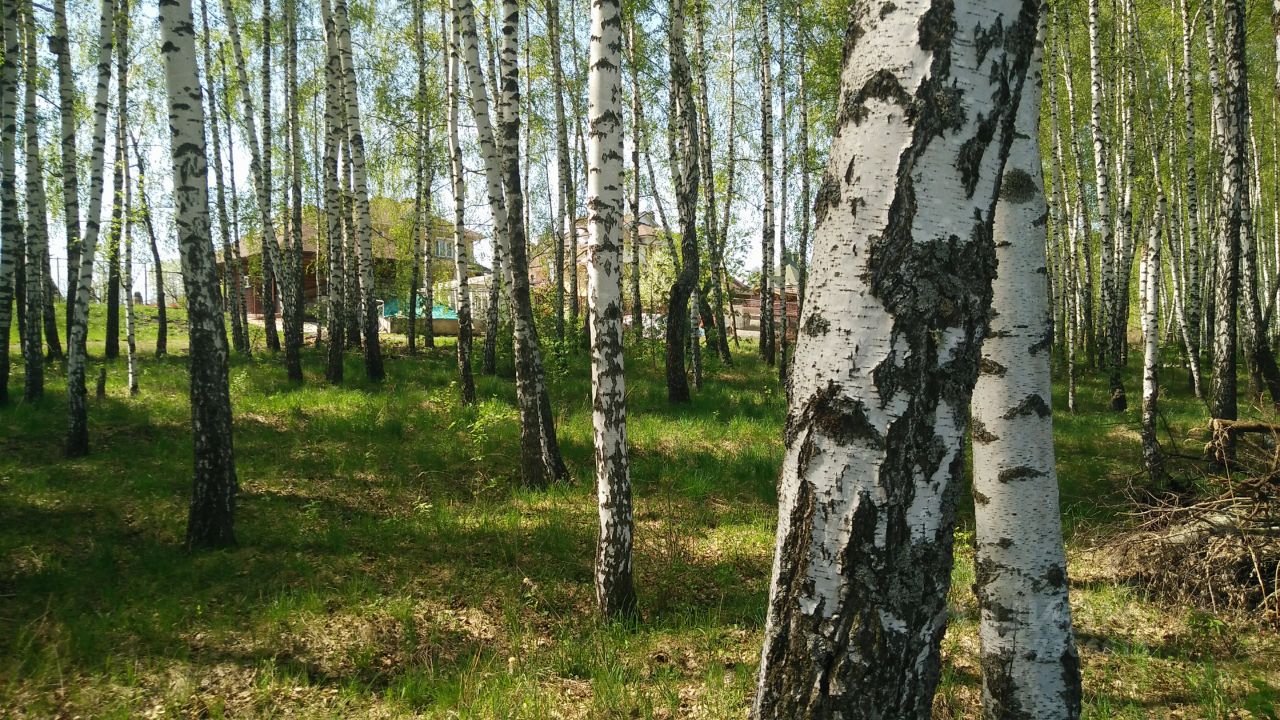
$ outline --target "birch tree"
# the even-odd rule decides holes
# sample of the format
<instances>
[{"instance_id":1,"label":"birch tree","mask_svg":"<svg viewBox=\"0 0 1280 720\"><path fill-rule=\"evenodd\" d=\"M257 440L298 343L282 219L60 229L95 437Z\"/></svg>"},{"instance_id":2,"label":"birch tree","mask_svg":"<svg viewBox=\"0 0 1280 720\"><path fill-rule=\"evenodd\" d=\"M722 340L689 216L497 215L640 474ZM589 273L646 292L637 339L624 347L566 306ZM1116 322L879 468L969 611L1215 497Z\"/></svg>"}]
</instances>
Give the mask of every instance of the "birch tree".
<instances>
[{"instance_id":1,"label":"birch tree","mask_svg":"<svg viewBox=\"0 0 1280 720\"><path fill-rule=\"evenodd\" d=\"M43 324L41 320L45 308L46 272L48 249L48 236L43 163L40 156L39 119L36 109L38 74L35 19L31 0L23 2L24 50L24 115L23 122L25 141L24 163L26 175L26 230L25 245L26 297L21 299L25 304L27 320L26 324L24 398L28 402L39 400L44 393ZM9 0L14 5L18 0Z\"/></svg>"},{"instance_id":2,"label":"birch tree","mask_svg":"<svg viewBox=\"0 0 1280 720\"><path fill-rule=\"evenodd\" d=\"M84 238L82 243L75 292L73 323L68 331L68 430L65 449L68 457L83 457L89 453L86 377L87 354L86 339L95 254L101 227L100 221L104 183L106 137L109 106L108 102L114 51L115 0L102 0L94 112L93 136L90 154L90 184ZM6 155L2 161L8 164L10 156Z\"/></svg>"},{"instance_id":3,"label":"birch tree","mask_svg":"<svg viewBox=\"0 0 1280 720\"><path fill-rule=\"evenodd\" d=\"M1223 21L1225 28L1225 66L1223 95L1224 105L1220 116L1222 143L1222 176L1219 188L1219 215L1216 241L1218 254L1215 304L1214 367L1210 400L1210 416L1216 420L1237 420L1237 373L1236 369L1241 237L1249 220L1245 213L1242 200L1246 192L1244 170L1247 149L1245 123L1248 102L1245 66L1244 8L1240 0L1224 0Z\"/></svg>"},{"instance_id":4,"label":"birch tree","mask_svg":"<svg viewBox=\"0 0 1280 720\"><path fill-rule=\"evenodd\" d=\"M209 0L201 0L202 26L202 41L208 101L212 159L219 229L223 249L224 271L227 277L228 297L227 307L231 315L232 341L234 349L240 354L251 355L247 326L241 313L245 299L241 283L243 278L239 251L233 251L233 245L238 246L239 240L238 235L233 243L231 222L228 216L225 183L222 164L222 153L219 123L218 98L213 79L213 65L207 8ZM162 296L158 296L158 306L163 314ZM162 289L162 285L157 276L157 286ZM141 193L145 204L145 193Z\"/></svg>"},{"instance_id":5,"label":"birch tree","mask_svg":"<svg viewBox=\"0 0 1280 720\"><path fill-rule=\"evenodd\" d=\"M670 162L680 225L680 267L669 293L665 356L668 402L677 403L689 402L690 394L685 365L685 349L689 336L690 299L694 302L693 311L697 309L696 287L700 276L696 213L699 184L699 164L700 146L696 108L693 101L691 71L685 44L684 18L685 10L684 0L671 0L667 21L669 63L671 70L669 114Z\"/></svg>"},{"instance_id":6,"label":"birch tree","mask_svg":"<svg viewBox=\"0 0 1280 720\"><path fill-rule=\"evenodd\" d=\"M237 482L232 441L232 417L228 381L226 338L211 235L208 202L208 172L205 148L205 121L196 62L194 19L190 0L160 0L159 15L168 100L178 244L188 308L190 343L190 395L194 441L194 477L186 540L188 548L211 548L235 545L234 522Z\"/></svg>"},{"instance_id":7,"label":"birch tree","mask_svg":"<svg viewBox=\"0 0 1280 720\"><path fill-rule=\"evenodd\" d=\"M622 298L623 154L621 70L622 60L621 4L619 0L602 0L592 3L589 68L587 201L588 215L588 279L592 350L591 377L596 476L600 530L597 545L595 580L597 604L601 613L608 617L634 614L636 602L632 573L633 520L627 448L622 318Z\"/></svg>"},{"instance_id":8,"label":"birch tree","mask_svg":"<svg viewBox=\"0 0 1280 720\"><path fill-rule=\"evenodd\" d=\"M5 51L0 69L0 215L0 323L0 336L6 339L0 345L0 404L7 404L10 368L8 339L10 335L15 304L24 301L16 294L17 256L22 252L20 242L22 229L16 190L16 152L17 128L16 121L17 65L20 56L17 36L18 8L16 1L4 4L0 20L3 24L3 39Z\"/></svg>"},{"instance_id":9,"label":"birch tree","mask_svg":"<svg viewBox=\"0 0 1280 720\"><path fill-rule=\"evenodd\" d=\"M270 290L284 264L276 233L272 202L270 168L268 153L269 146L265 127L263 143L259 144L254 104L236 16L230 0L222 0L223 12L231 44L243 110L241 114L245 143L249 148L250 172L260 215L264 269L264 293L268 310L273 313L274 295ZM300 349L287 341L289 333L285 334L286 371L290 380L299 381L302 377L299 353ZM293 286L285 281L279 283L283 298L283 314L286 327L291 326L297 302L292 296ZM229 146L229 155L234 155Z\"/></svg>"},{"instance_id":10,"label":"birch tree","mask_svg":"<svg viewBox=\"0 0 1280 720\"><path fill-rule=\"evenodd\" d=\"M992 720L1021 717L1043 720L1080 718L1081 696L1079 659L1073 638L1054 451L1051 405L1051 318L1046 285L1046 207L1039 142L1040 82L1042 43L1038 37L1020 100L993 221L997 273L993 283L990 318L972 401L973 494L975 503L975 590L979 603L980 662L983 676L983 716Z\"/></svg>"},{"instance_id":11,"label":"birch tree","mask_svg":"<svg viewBox=\"0 0 1280 720\"><path fill-rule=\"evenodd\" d=\"M758 35L761 112L761 165L763 198L762 205L762 263L760 275L760 314L759 347L762 356L770 366L775 363L773 327L774 322L773 295L770 279L774 258L774 241L776 231L774 217L774 193L773 104L771 41L769 18L769 0L760 0L760 31Z\"/></svg>"},{"instance_id":12,"label":"birch tree","mask_svg":"<svg viewBox=\"0 0 1280 720\"><path fill-rule=\"evenodd\" d=\"M462 401L467 404L474 404L476 399L471 363L472 341L472 325L468 283L469 263L465 234L465 206L466 188L459 125L460 120L461 70L462 59L460 19L455 6L452 10L449 32L448 67L448 96L449 100L448 121L450 168L454 210L453 234L454 242L454 277L457 294L456 300L459 329L457 345L457 359L459 371L459 385ZM445 1L442 0L441 25L444 36Z\"/></svg>"},{"instance_id":13,"label":"birch tree","mask_svg":"<svg viewBox=\"0 0 1280 720\"><path fill-rule=\"evenodd\" d=\"M521 431L521 468L526 484L536 487L564 478L567 474L560 452L547 392L530 295L522 213L523 196L516 153L519 135L518 103L519 87L514 45L518 18L515 7L504 6L504 42L502 82L504 113L502 119L502 146L496 141L488 111L488 95L481 68L473 6L470 0L455 0L453 8L459 23L462 43L461 50L469 81L472 109L484 164L486 185L497 240L508 260L506 279L509 285L513 317L517 399Z\"/></svg>"},{"instance_id":14,"label":"birch tree","mask_svg":"<svg viewBox=\"0 0 1280 720\"><path fill-rule=\"evenodd\" d=\"M328 247L327 328L329 339L325 379L331 384L340 385L344 378L344 358L347 326L345 308L346 275L344 246L343 199L339 179L338 157L341 150L345 126L339 101L341 73L336 37L328 28L330 20L326 17L325 114L325 142L324 159L325 211Z\"/></svg>"},{"instance_id":15,"label":"birch tree","mask_svg":"<svg viewBox=\"0 0 1280 720\"><path fill-rule=\"evenodd\" d=\"M61 168L65 234L67 250L67 279L68 295L73 294L78 272L82 236L79 205L79 164L76 136L77 127L75 114L76 104L75 76L73 72L66 9L66 0L54 0L54 33L49 40L50 47L54 54L58 73L59 98ZM66 326L69 334L74 312L74 302L68 301L66 305Z\"/></svg>"},{"instance_id":16,"label":"birch tree","mask_svg":"<svg viewBox=\"0 0 1280 720\"><path fill-rule=\"evenodd\" d=\"M889 9L856 6L845 43L838 118L827 171L817 202L816 254L794 359L779 499L777 542L755 708L756 718L928 718L940 671L940 648L950 576L957 485L964 470L968 406L977 375L995 265L991 218L1039 18L1035 0L967 0L954 7L914 1Z\"/></svg>"},{"instance_id":17,"label":"birch tree","mask_svg":"<svg viewBox=\"0 0 1280 720\"><path fill-rule=\"evenodd\" d=\"M349 144L358 235L361 273L361 299L364 321L363 348L367 378L380 382L385 376L379 338L377 299L375 293L372 248L372 219L370 213L369 193L364 142L358 99L356 73L351 45L351 35L346 0L335 0L333 7L333 28L336 33L342 69L345 116ZM327 0L322 0L322 10L327 7Z\"/></svg>"}]
</instances>

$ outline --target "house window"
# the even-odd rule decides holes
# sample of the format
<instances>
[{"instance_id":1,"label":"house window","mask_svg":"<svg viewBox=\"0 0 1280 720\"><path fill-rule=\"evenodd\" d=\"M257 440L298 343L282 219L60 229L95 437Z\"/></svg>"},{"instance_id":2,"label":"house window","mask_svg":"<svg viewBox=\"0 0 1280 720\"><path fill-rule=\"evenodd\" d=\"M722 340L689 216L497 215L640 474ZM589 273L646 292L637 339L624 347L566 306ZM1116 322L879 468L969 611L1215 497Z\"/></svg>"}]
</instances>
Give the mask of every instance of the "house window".
<instances>
[{"instance_id":1,"label":"house window","mask_svg":"<svg viewBox=\"0 0 1280 720\"><path fill-rule=\"evenodd\" d=\"M451 243L449 240L441 239L436 239L436 256L442 258L453 258L453 248Z\"/></svg>"}]
</instances>

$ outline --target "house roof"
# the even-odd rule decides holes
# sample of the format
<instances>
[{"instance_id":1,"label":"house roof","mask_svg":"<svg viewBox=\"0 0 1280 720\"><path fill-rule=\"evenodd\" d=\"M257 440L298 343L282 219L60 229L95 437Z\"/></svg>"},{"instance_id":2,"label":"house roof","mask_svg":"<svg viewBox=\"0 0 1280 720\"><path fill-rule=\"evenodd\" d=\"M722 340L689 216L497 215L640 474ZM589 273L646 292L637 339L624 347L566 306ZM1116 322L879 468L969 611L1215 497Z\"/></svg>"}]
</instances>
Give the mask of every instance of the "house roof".
<instances>
[{"instance_id":1,"label":"house roof","mask_svg":"<svg viewBox=\"0 0 1280 720\"><path fill-rule=\"evenodd\" d=\"M373 231L371 244L374 258L384 260L397 260L406 259L407 236L412 232L412 204L378 197L370 202L370 210ZM315 254L317 250L318 230L317 220L318 209L313 206L305 206L303 212L302 234L304 253ZM261 235L255 231L242 238L240 254L243 259L261 254ZM440 217L432 217L433 227L428 239L452 239L454 227L452 223ZM473 244L484 236L474 230L466 229L465 234L469 243ZM283 223L276 218L276 231L279 236L284 230Z\"/></svg>"}]
</instances>

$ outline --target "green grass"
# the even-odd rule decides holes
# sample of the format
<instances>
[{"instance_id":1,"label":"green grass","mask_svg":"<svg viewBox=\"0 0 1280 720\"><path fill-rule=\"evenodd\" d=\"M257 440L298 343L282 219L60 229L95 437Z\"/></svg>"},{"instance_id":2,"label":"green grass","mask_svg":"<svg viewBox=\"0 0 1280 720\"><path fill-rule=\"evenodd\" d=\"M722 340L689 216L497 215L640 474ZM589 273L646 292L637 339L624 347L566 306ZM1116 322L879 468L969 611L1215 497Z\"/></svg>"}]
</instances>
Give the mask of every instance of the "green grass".
<instances>
[{"instance_id":1,"label":"green grass","mask_svg":"<svg viewBox=\"0 0 1280 720\"><path fill-rule=\"evenodd\" d=\"M628 356L629 421L637 523L635 564L643 618L634 625L605 624L593 618L592 567L596 530L586 358L551 353L548 362L560 438L573 480L545 491L522 490L516 472L517 424L511 379L479 377L477 407L459 407L449 342L414 359L392 346L384 385L367 385L358 354L348 357L346 388L323 385L323 356L307 351L303 387L288 385L280 360L260 351L252 359L232 358L231 379L241 493L235 550L194 555L182 552L191 459L183 332L177 322L168 359L153 359L151 315L144 312L138 333L143 355L140 397L126 397L123 360L109 362L108 398L90 403L91 457L70 462L60 457L65 411L62 365L51 366L46 399L0 410L0 717L89 716L323 717L540 718L743 718L753 689L771 558L784 399L776 383L745 346L733 369L710 365L705 388L688 407L668 408L656 347ZM1133 589L1088 579L1073 588L1090 718L1191 717L1271 717L1280 689L1280 642L1248 621L1160 605ZM1090 577L1081 548L1098 533L1120 522L1120 490L1137 468L1136 411L1119 418L1104 412L1105 388L1091 377L1081 388L1081 415L1058 414L1060 473L1076 576ZM971 511L964 511L937 717L972 717L979 686L971 554ZM1181 433L1201 418L1194 401L1176 395L1166 403L1169 425ZM20 396L23 371L15 354L11 389ZM92 337L89 351L98 358L102 338Z\"/></svg>"}]
</instances>

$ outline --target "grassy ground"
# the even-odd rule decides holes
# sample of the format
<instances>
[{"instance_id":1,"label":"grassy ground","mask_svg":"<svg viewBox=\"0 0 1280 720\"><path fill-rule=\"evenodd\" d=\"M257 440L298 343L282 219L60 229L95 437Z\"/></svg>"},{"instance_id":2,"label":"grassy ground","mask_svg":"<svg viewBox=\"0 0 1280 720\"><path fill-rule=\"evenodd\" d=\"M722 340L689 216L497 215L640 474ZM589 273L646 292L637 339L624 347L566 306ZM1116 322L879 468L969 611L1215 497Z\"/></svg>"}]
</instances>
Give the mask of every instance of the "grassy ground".
<instances>
[{"instance_id":1,"label":"grassy ground","mask_svg":"<svg viewBox=\"0 0 1280 720\"><path fill-rule=\"evenodd\" d=\"M342 390L322 385L322 356L306 355L306 386L291 388L275 358L233 359L231 375L240 481L239 550L189 556L181 550L191 473L184 357L153 359L148 315L139 331L144 357L139 398L126 397L123 360L109 363L108 398L90 404L93 456L69 463L60 457L65 408L61 364L52 367L45 401L0 409L0 717L744 718L752 690L772 551L776 473L784 404L776 383L743 347L735 368L711 367L705 388L688 407L668 408L656 355L640 353L628 358L630 432L638 527L635 565L643 617L635 626L601 624L591 615L595 517L585 359L551 360L550 371L562 445L574 482L539 493L522 490L513 474L518 446L511 380L481 377L478 406L464 409L456 402L451 345L411 358L393 348L385 385L368 387L353 353ZM1059 407L1058 442L1088 718L1273 718L1280 698L1280 639L1246 620L1163 605L1105 579L1087 560L1090 541L1119 522L1120 491L1137 467L1136 412L1119 417L1103 412L1104 387L1092 380L1082 388L1082 414L1071 418ZM937 717L974 717L979 682L969 520L963 523ZM1179 434L1200 420L1195 402L1176 396L1166 406L1170 429ZM20 398L21 368L16 357L11 386ZM184 346L179 327L170 348Z\"/></svg>"}]
</instances>

